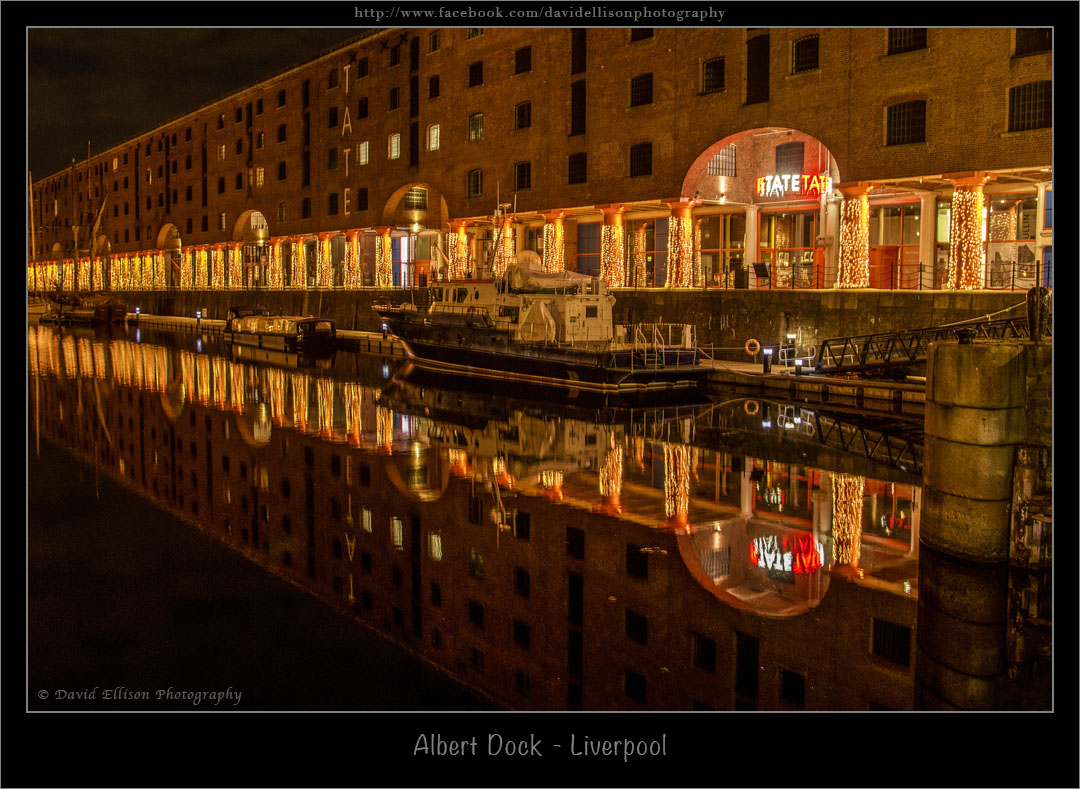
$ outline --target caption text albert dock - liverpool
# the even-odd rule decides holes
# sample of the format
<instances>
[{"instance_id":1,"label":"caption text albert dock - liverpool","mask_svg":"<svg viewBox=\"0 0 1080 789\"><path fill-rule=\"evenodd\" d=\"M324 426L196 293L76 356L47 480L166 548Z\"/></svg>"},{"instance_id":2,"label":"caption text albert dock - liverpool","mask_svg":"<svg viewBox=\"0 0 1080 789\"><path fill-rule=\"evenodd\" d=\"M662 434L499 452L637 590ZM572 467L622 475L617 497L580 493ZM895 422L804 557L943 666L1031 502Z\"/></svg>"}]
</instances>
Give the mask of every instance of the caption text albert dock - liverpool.
<instances>
[{"instance_id":1,"label":"caption text albert dock - liverpool","mask_svg":"<svg viewBox=\"0 0 1080 789\"><path fill-rule=\"evenodd\" d=\"M478 752L478 737L448 740L436 733L419 735L413 750L413 755L448 757L488 755L486 756L544 756L544 748L557 753L565 747L570 756L606 756L621 757L626 762L630 757L647 756L666 756L666 732L659 739L641 740L622 738L593 738L571 734L568 743L549 743L546 747L542 740L531 733L526 740L494 733L487 734L486 752Z\"/></svg>"}]
</instances>

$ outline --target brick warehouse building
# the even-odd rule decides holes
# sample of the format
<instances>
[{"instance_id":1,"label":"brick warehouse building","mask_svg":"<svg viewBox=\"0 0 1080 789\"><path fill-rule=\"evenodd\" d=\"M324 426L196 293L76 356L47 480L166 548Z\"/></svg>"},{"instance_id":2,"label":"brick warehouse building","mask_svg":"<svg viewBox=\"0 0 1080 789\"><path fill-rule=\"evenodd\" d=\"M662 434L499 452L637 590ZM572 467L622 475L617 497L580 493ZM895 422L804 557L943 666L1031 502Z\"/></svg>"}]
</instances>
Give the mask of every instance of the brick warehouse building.
<instances>
[{"instance_id":1,"label":"brick warehouse building","mask_svg":"<svg viewBox=\"0 0 1080 789\"><path fill-rule=\"evenodd\" d=\"M375 32L33 183L31 287L128 290L409 286L437 278L499 274L513 251L535 250L546 267L601 273L614 286L961 288L1012 288L1052 282L1052 37L1050 29L511 29L448 28ZM497 227L504 227L506 255L490 256Z\"/></svg>"}]
</instances>

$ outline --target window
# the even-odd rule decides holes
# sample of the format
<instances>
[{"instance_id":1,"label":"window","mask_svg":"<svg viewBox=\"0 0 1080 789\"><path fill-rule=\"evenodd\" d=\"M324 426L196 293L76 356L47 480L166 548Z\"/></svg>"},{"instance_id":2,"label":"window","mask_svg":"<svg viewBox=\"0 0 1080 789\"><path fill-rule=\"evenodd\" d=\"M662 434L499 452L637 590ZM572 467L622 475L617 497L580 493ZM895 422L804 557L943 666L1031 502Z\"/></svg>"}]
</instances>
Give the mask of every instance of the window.
<instances>
[{"instance_id":1,"label":"window","mask_svg":"<svg viewBox=\"0 0 1080 789\"><path fill-rule=\"evenodd\" d=\"M265 135L261 132L256 135L256 149L259 150L263 149L265 140ZM190 169L190 156L188 162L188 169Z\"/></svg>"},{"instance_id":2,"label":"window","mask_svg":"<svg viewBox=\"0 0 1080 789\"><path fill-rule=\"evenodd\" d=\"M429 34L429 52L437 52L440 48L440 31L434 31Z\"/></svg>"},{"instance_id":3,"label":"window","mask_svg":"<svg viewBox=\"0 0 1080 789\"><path fill-rule=\"evenodd\" d=\"M219 177L218 182L218 194L224 194L225 190L225 181L224 177Z\"/></svg>"},{"instance_id":4,"label":"window","mask_svg":"<svg viewBox=\"0 0 1080 789\"><path fill-rule=\"evenodd\" d=\"M653 37L653 29L639 29L635 28L630 30L630 41L635 42L648 39Z\"/></svg>"},{"instance_id":5,"label":"window","mask_svg":"<svg viewBox=\"0 0 1080 789\"><path fill-rule=\"evenodd\" d=\"M332 216L338 213L338 193L330 193L328 196L328 202L327 211L328 215Z\"/></svg>"},{"instance_id":6,"label":"window","mask_svg":"<svg viewBox=\"0 0 1080 789\"><path fill-rule=\"evenodd\" d=\"M571 29L571 74L583 73L586 69L586 51L587 29L583 28Z\"/></svg>"},{"instance_id":7,"label":"window","mask_svg":"<svg viewBox=\"0 0 1080 789\"><path fill-rule=\"evenodd\" d=\"M219 230L226 230L226 213L222 212L219 216Z\"/></svg>"},{"instance_id":8,"label":"window","mask_svg":"<svg viewBox=\"0 0 1080 789\"><path fill-rule=\"evenodd\" d=\"M804 142L795 142L778 145L775 151L775 162L776 172L781 173L802 173L804 162Z\"/></svg>"},{"instance_id":9,"label":"window","mask_svg":"<svg viewBox=\"0 0 1080 789\"><path fill-rule=\"evenodd\" d=\"M277 107L281 107L285 106L286 102L286 91L283 89L278 91L277 98Z\"/></svg>"},{"instance_id":10,"label":"window","mask_svg":"<svg viewBox=\"0 0 1080 789\"><path fill-rule=\"evenodd\" d=\"M338 107L330 107L328 113L328 128L335 128L338 123Z\"/></svg>"},{"instance_id":11,"label":"window","mask_svg":"<svg viewBox=\"0 0 1080 789\"><path fill-rule=\"evenodd\" d=\"M529 674L522 670L519 669L515 671L515 686L518 691L524 695L529 695L531 690L531 682Z\"/></svg>"},{"instance_id":12,"label":"window","mask_svg":"<svg viewBox=\"0 0 1080 789\"><path fill-rule=\"evenodd\" d=\"M926 28L889 28L888 33L888 43L887 54L895 54L927 48Z\"/></svg>"},{"instance_id":13,"label":"window","mask_svg":"<svg viewBox=\"0 0 1080 789\"><path fill-rule=\"evenodd\" d=\"M628 576L643 579L648 579L648 554L644 552L642 547L638 545L628 543L626 547L626 571Z\"/></svg>"},{"instance_id":14,"label":"window","mask_svg":"<svg viewBox=\"0 0 1080 789\"><path fill-rule=\"evenodd\" d=\"M736 652L735 693L747 701L756 702L758 691L758 639L737 631L736 636Z\"/></svg>"},{"instance_id":15,"label":"window","mask_svg":"<svg viewBox=\"0 0 1080 789\"><path fill-rule=\"evenodd\" d=\"M388 159L398 159L400 156L400 134L395 133L388 136Z\"/></svg>"},{"instance_id":16,"label":"window","mask_svg":"<svg viewBox=\"0 0 1080 789\"><path fill-rule=\"evenodd\" d=\"M225 160L226 156L226 148L225 144L218 145L217 157L219 161Z\"/></svg>"},{"instance_id":17,"label":"window","mask_svg":"<svg viewBox=\"0 0 1080 789\"><path fill-rule=\"evenodd\" d=\"M301 218L306 219L311 218L311 201L310 197L306 197L302 199L301 208Z\"/></svg>"},{"instance_id":18,"label":"window","mask_svg":"<svg viewBox=\"0 0 1080 789\"><path fill-rule=\"evenodd\" d=\"M886 117L886 145L895 145L921 142L925 142L925 111L926 101L918 100L893 105L887 108Z\"/></svg>"},{"instance_id":19,"label":"window","mask_svg":"<svg viewBox=\"0 0 1080 789\"><path fill-rule=\"evenodd\" d=\"M481 169L474 169L468 173L467 180L467 197L475 197L483 194L483 175Z\"/></svg>"},{"instance_id":20,"label":"window","mask_svg":"<svg viewBox=\"0 0 1080 789\"><path fill-rule=\"evenodd\" d=\"M277 219L280 221L286 221L286 204L282 202L278 204Z\"/></svg>"},{"instance_id":21,"label":"window","mask_svg":"<svg viewBox=\"0 0 1080 789\"><path fill-rule=\"evenodd\" d=\"M355 199L356 211L364 211L368 209L368 192L367 187L362 187L357 190Z\"/></svg>"},{"instance_id":22,"label":"window","mask_svg":"<svg viewBox=\"0 0 1080 789\"><path fill-rule=\"evenodd\" d=\"M336 88L338 84L338 76L337 69L332 69L328 75L328 89Z\"/></svg>"},{"instance_id":23,"label":"window","mask_svg":"<svg viewBox=\"0 0 1080 789\"><path fill-rule=\"evenodd\" d=\"M428 127L428 132L427 136L428 142L428 150L431 151L438 150L440 142L440 126L437 124L433 124Z\"/></svg>"},{"instance_id":24,"label":"window","mask_svg":"<svg viewBox=\"0 0 1080 789\"><path fill-rule=\"evenodd\" d=\"M516 620L513 623L513 631L515 643L524 648L529 648L531 641L531 629L527 623Z\"/></svg>"},{"instance_id":25,"label":"window","mask_svg":"<svg viewBox=\"0 0 1080 789\"><path fill-rule=\"evenodd\" d=\"M260 187L264 186L265 172L264 168L260 167L256 169L256 174L255 183L256 187ZM187 198L190 199L190 193Z\"/></svg>"},{"instance_id":26,"label":"window","mask_svg":"<svg viewBox=\"0 0 1080 789\"><path fill-rule=\"evenodd\" d=\"M803 676L787 669L781 667L780 672L780 697L794 706L800 709L804 708L805 704L805 688L806 682Z\"/></svg>"},{"instance_id":27,"label":"window","mask_svg":"<svg viewBox=\"0 0 1080 789\"><path fill-rule=\"evenodd\" d=\"M478 37L483 34L483 28L469 28L468 31L467 38L470 39Z\"/></svg>"},{"instance_id":28,"label":"window","mask_svg":"<svg viewBox=\"0 0 1080 789\"><path fill-rule=\"evenodd\" d=\"M357 77L364 77L368 75L369 71L368 57L363 57L358 61L357 70Z\"/></svg>"},{"instance_id":29,"label":"window","mask_svg":"<svg viewBox=\"0 0 1080 789\"><path fill-rule=\"evenodd\" d=\"M647 644L647 617L633 611L627 609L625 619L625 631L627 638L641 644Z\"/></svg>"},{"instance_id":30,"label":"window","mask_svg":"<svg viewBox=\"0 0 1080 789\"><path fill-rule=\"evenodd\" d=\"M653 99L653 78L651 73L639 75L631 79L630 88L630 106L639 106L652 103Z\"/></svg>"},{"instance_id":31,"label":"window","mask_svg":"<svg viewBox=\"0 0 1080 789\"><path fill-rule=\"evenodd\" d=\"M338 151L336 147L328 149L328 170L336 170L338 166Z\"/></svg>"},{"instance_id":32,"label":"window","mask_svg":"<svg viewBox=\"0 0 1080 789\"><path fill-rule=\"evenodd\" d=\"M431 581L430 588L430 599L432 604L437 607L441 607L441 586L437 583Z\"/></svg>"},{"instance_id":33,"label":"window","mask_svg":"<svg viewBox=\"0 0 1080 789\"><path fill-rule=\"evenodd\" d=\"M731 144L715 155L709 162L707 166L707 174L717 176L736 177L737 173L736 160L736 148L735 144Z\"/></svg>"},{"instance_id":34,"label":"window","mask_svg":"<svg viewBox=\"0 0 1080 789\"><path fill-rule=\"evenodd\" d=\"M1016 28L1016 42L1015 55L1017 56L1052 51L1052 28Z\"/></svg>"},{"instance_id":35,"label":"window","mask_svg":"<svg viewBox=\"0 0 1080 789\"><path fill-rule=\"evenodd\" d=\"M475 548L470 549L468 568L471 575L478 579L484 578L484 561L481 553Z\"/></svg>"},{"instance_id":36,"label":"window","mask_svg":"<svg viewBox=\"0 0 1080 789\"><path fill-rule=\"evenodd\" d=\"M646 681L643 676L629 670L625 670L624 677L624 687L627 696L643 704L646 704Z\"/></svg>"},{"instance_id":37,"label":"window","mask_svg":"<svg viewBox=\"0 0 1080 789\"><path fill-rule=\"evenodd\" d=\"M514 531L514 536L518 539L529 541L531 532L530 517L530 513L518 511L515 515L513 527Z\"/></svg>"},{"instance_id":38,"label":"window","mask_svg":"<svg viewBox=\"0 0 1080 789\"><path fill-rule=\"evenodd\" d=\"M587 179L587 152L573 154L568 157L568 184L586 183Z\"/></svg>"},{"instance_id":39,"label":"window","mask_svg":"<svg viewBox=\"0 0 1080 789\"><path fill-rule=\"evenodd\" d=\"M648 142L636 144L630 148L630 177L648 175L652 175L652 144Z\"/></svg>"},{"instance_id":40,"label":"window","mask_svg":"<svg viewBox=\"0 0 1080 789\"><path fill-rule=\"evenodd\" d=\"M358 100L357 115L357 119L364 119L368 117L368 97L363 97Z\"/></svg>"},{"instance_id":41,"label":"window","mask_svg":"<svg viewBox=\"0 0 1080 789\"><path fill-rule=\"evenodd\" d=\"M515 68L514 73L519 74L531 71L531 46L526 46L515 51Z\"/></svg>"},{"instance_id":42,"label":"window","mask_svg":"<svg viewBox=\"0 0 1080 789\"><path fill-rule=\"evenodd\" d=\"M515 164L514 175L514 191L527 190L531 188L531 163L527 162L520 162Z\"/></svg>"},{"instance_id":43,"label":"window","mask_svg":"<svg viewBox=\"0 0 1080 789\"><path fill-rule=\"evenodd\" d=\"M217 128L220 130L224 128L225 122L225 114L219 114Z\"/></svg>"},{"instance_id":44,"label":"window","mask_svg":"<svg viewBox=\"0 0 1080 789\"><path fill-rule=\"evenodd\" d=\"M431 533L429 536L429 556L435 561L441 561L443 555L442 548L441 534L435 533Z\"/></svg>"},{"instance_id":45,"label":"window","mask_svg":"<svg viewBox=\"0 0 1080 789\"><path fill-rule=\"evenodd\" d=\"M470 64L468 72L468 87L479 86L483 84L483 61L478 61Z\"/></svg>"},{"instance_id":46,"label":"window","mask_svg":"<svg viewBox=\"0 0 1080 789\"><path fill-rule=\"evenodd\" d=\"M1015 132L1052 127L1052 85L1050 81L1041 81L1019 85L1010 89L1009 96L1009 132Z\"/></svg>"},{"instance_id":47,"label":"window","mask_svg":"<svg viewBox=\"0 0 1080 789\"><path fill-rule=\"evenodd\" d=\"M262 115L264 111L263 99L259 98L256 102L255 115Z\"/></svg>"},{"instance_id":48,"label":"window","mask_svg":"<svg viewBox=\"0 0 1080 789\"><path fill-rule=\"evenodd\" d=\"M583 79L573 83L571 87L571 126L569 134L572 136L585 133L586 129L586 84Z\"/></svg>"},{"instance_id":49,"label":"window","mask_svg":"<svg viewBox=\"0 0 1080 789\"><path fill-rule=\"evenodd\" d=\"M392 515L391 520L391 540L392 544L396 549L401 550L403 549L403 522L401 518Z\"/></svg>"},{"instance_id":50,"label":"window","mask_svg":"<svg viewBox=\"0 0 1080 789\"><path fill-rule=\"evenodd\" d=\"M711 673L715 672L716 654L716 644L714 640L697 633L691 633L693 660L693 664L697 667L703 670Z\"/></svg>"},{"instance_id":51,"label":"window","mask_svg":"<svg viewBox=\"0 0 1080 789\"><path fill-rule=\"evenodd\" d=\"M364 165L368 164L369 158L369 144L367 140L360 143L357 149L357 164Z\"/></svg>"},{"instance_id":52,"label":"window","mask_svg":"<svg viewBox=\"0 0 1080 789\"><path fill-rule=\"evenodd\" d=\"M440 94L439 77L440 76L436 75L429 78L429 99L437 98Z\"/></svg>"},{"instance_id":53,"label":"window","mask_svg":"<svg viewBox=\"0 0 1080 789\"><path fill-rule=\"evenodd\" d=\"M283 161L278 163L278 171L277 176L278 180L285 180L287 172L287 166L285 161Z\"/></svg>"},{"instance_id":54,"label":"window","mask_svg":"<svg viewBox=\"0 0 1080 789\"><path fill-rule=\"evenodd\" d=\"M714 93L724 90L724 71L725 63L724 58L720 57L705 61L702 65L702 93Z\"/></svg>"},{"instance_id":55,"label":"window","mask_svg":"<svg viewBox=\"0 0 1080 789\"><path fill-rule=\"evenodd\" d=\"M401 49L400 44L390 47L389 60L389 66L393 67L399 65L401 61L400 54L401 56Z\"/></svg>"},{"instance_id":56,"label":"window","mask_svg":"<svg viewBox=\"0 0 1080 789\"><path fill-rule=\"evenodd\" d=\"M418 210L423 211L427 210L427 190L420 187L413 187L408 190L404 196L404 206L406 210Z\"/></svg>"},{"instance_id":57,"label":"window","mask_svg":"<svg viewBox=\"0 0 1080 789\"><path fill-rule=\"evenodd\" d=\"M243 186L243 173L237 173L235 181L236 189L241 189Z\"/></svg>"},{"instance_id":58,"label":"window","mask_svg":"<svg viewBox=\"0 0 1080 789\"><path fill-rule=\"evenodd\" d=\"M399 88L395 87L390 89L389 98L389 110L397 109L400 105L400 93Z\"/></svg>"},{"instance_id":59,"label":"window","mask_svg":"<svg viewBox=\"0 0 1080 789\"><path fill-rule=\"evenodd\" d=\"M768 101L769 97L769 35L759 35L747 41L747 90L746 105Z\"/></svg>"},{"instance_id":60,"label":"window","mask_svg":"<svg viewBox=\"0 0 1080 789\"><path fill-rule=\"evenodd\" d=\"M285 123L278 126L277 137L277 141L280 143L286 141L286 127Z\"/></svg>"},{"instance_id":61,"label":"window","mask_svg":"<svg viewBox=\"0 0 1080 789\"><path fill-rule=\"evenodd\" d=\"M885 620L874 618L872 622L872 654L883 658L899 666L907 667L910 663L911 629Z\"/></svg>"},{"instance_id":62,"label":"window","mask_svg":"<svg viewBox=\"0 0 1080 789\"><path fill-rule=\"evenodd\" d=\"M584 559L584 551L585 535L583 530L575 527L568 526L566 529L566 535L567 555L575 558Z\"/></svg>"},{"instance_id":63,"label":"window","mask_svg":"<svg viewBox=\"0 0 1080 789\"><path fill-rule=\"evenodd\" d=\"M468 125L468 141L477 141L483 139L483 117L482 113L475 113L469 116Z\"/></svg>"},{"instance_id":64,"label":"window","mask_svg":"<svg viewBox=\"0 0 1080 789\"><path fill-rule=\"evenodd\" d=\"M819 54L819 35L812 35L801 38L793 43L792 54L792 74L815 70L818 68Z\"/></svg>"},{"instance_id":65,"label":"window","mask_svg":"<svg viewBox=\"0 0 1080 789\"><path fill-rule=\"evenodd\" d=\"M530 576L527 570L517 567L514 572L515 586L515 590L519 596L528 598L530 595Z\"/></svg>"},{"instance_id":66,"label":"window","mask_svg":"<svg viewBox=\"0 0 1080 789\"><path fill-rule=\"evenodd\" d=\"M481 627L483 626L484 616L484 606L480 603L473 600L468 600L469 620L473 623Z\"/></svg>"},{"instance_id":67,"label":"window","mask_svg":"<svg viewBox=\"0 0 1080 789\"><path fill-rule=\"evenodd\" d=\"M531 102L523 102L516 105L515 110L515 120L514 129L518 130L531 127Z\"/></svg>"}]
</instances>

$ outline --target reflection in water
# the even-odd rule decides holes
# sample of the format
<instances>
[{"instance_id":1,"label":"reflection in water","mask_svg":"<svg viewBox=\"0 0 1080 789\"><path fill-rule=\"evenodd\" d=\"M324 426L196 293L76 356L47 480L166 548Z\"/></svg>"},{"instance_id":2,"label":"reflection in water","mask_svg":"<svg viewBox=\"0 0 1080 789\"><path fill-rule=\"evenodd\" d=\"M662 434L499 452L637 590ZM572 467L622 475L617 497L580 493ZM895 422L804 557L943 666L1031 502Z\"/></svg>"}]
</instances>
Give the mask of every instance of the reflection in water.
<instances>
[{"instance_id":1,"label":"reflection in water","mask_svg":"<svg viewBox=\"0 0 1080 789\"><path fill-rule=\"evenodd\" d=\"M39 429L264 566L512 707L544 709L733 708L906 709L915 706L914 649L851 649L850 644L877 644L867 628L879 620L911 636L916 618L918 475L855 453L840 455L825 437L846 428L837 417L799 409L814 431L767 427L742 400L666 408L607 408L584 403L564 407L438 385L402 371L387 385L380 359L339 359L334 370L289 369L126 340L93 343L85 337L32 326L28 337L30 372L40 393L32 404ZM862 569L830 584L833 569ZM94 402L90 415L75 416L80 401ZM907 435L906 465L918 451ZM760 668L748 682L746 661Z\"/></svg>"}]
</instances>

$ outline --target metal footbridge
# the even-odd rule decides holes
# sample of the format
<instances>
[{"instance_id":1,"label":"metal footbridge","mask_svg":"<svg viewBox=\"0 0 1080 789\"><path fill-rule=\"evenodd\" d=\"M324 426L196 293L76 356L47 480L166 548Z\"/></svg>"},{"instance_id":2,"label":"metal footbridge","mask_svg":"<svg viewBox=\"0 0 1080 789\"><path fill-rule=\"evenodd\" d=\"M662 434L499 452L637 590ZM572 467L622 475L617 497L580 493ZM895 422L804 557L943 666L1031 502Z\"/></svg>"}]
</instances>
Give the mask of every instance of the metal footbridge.
<instances>
[{"instance_id":1,"label":"metal footbridge","mask_svg":"<svg viewBox=\"0 0 1080 789\"><path fill-rule=\"evenodd\" d=\"M929 345L934 342L959 339L962 332L973 338L1000 339L1027 338L1029 334L1027 318L1004 318L1006 319L968 321L951 325L824 339L821 344L811 365L815 372L825 374L856 372L873 369L918 364L926 361Z\"/></svg>"}]
</instances>

